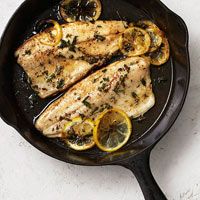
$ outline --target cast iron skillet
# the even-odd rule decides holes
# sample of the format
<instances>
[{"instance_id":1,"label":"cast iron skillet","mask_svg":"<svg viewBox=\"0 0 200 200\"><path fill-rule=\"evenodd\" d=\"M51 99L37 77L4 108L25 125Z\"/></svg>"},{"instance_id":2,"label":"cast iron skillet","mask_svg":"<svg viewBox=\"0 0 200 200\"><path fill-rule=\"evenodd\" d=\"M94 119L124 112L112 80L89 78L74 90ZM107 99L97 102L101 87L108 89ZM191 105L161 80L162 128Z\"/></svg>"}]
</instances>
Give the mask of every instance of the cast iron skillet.
<instances>
[{"instance_id":1,"label":"cast iron skillet","mask_svg":"<svg viewBox=\"0 0 200 200\"><path fill-rule=\"evenodd\" d=\"M76 152L69 149L59 140L50 140L42 136L34 127L33 120L52 99L42 100L37 97L30 88L25 74L14 58L14 52L19 45L36 31L33 27L37 20L48 18L56 19L63 22L58 13L58 7L59 0L26 0L16 12L10 21L2 37L0 45L0 114L3 120L14 128L28 141L34 146L46 154L62 161L69 163L88 166L111 165L120 165L132 170L138 180L146 200L161 200L166 198L156 183L150 171L149 162L150 153L152 149L160 139L164 136L175 121L179 114L183 106L188 89L190 73L190 68L188 48L188 33L187 28L183 20L158 0L102 0L103 8L101 19L105 20L114 19L124 19L130 21L136 21L140 19L151 19L165 32L169 40L171 49L171 57L169 61L161 67L151 67L151 74L153 82L153 88L156 98L156 105L147 113L143 119L133 120L133 136L127 145L119 151L111 154L103 153L96 148L85 152Z\"/></svg>"}]
</instances>

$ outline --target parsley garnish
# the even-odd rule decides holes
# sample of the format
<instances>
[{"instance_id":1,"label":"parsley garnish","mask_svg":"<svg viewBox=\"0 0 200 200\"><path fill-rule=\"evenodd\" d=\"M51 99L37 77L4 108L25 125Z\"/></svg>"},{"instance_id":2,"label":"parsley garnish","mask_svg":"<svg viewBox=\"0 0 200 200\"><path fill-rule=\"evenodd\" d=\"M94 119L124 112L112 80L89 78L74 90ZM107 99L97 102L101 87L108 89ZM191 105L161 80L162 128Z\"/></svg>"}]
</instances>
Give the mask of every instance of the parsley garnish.
<instances>
[{"instance_id":1,"label":"parsley garnish","mask_svg":"<svg viewBox=\"0 0 200 200\"><path fill-rule=\"evenodd\" d=\"M89 101L88 103L89 96L87 96L82 102L86 107L91 108L91 105Z\"/></svg>"},{"instance_id":2,"label":"parsley garnish","mask_svg":"<svg viewBox=\"0 0 200 200\"><path fill-rule=\"evenodd\" d=\"M63 87L65 83L64 79L60 79L59 81L58 79L57 85L57 89L59 89L63 88Z\"/></svg>"}]
</instances>

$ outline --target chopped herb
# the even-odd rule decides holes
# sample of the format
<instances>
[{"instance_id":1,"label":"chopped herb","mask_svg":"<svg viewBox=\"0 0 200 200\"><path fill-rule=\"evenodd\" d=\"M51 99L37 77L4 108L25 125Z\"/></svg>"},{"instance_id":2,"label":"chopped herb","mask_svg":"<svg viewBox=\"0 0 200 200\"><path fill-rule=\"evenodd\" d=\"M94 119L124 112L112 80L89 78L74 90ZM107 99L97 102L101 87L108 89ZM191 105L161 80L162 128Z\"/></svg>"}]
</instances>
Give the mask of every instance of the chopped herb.
<instances>
[{"instance_id":1,"label":"chopped herb","mask_svg":"<svg viewBox=\"0 0 200 200\"><path fill-rule=\"evenodd\" d=\"M131 52L129 51L134 50L131 44L129 43L124 45L124 50L127 52Z\"/></svg>"},{"instance_id":2,"label":"chopped herb","mask_svg":"<svg viewBox=\"0 0 200 200\"><path fill-rule=\"evenodd\" d=\"M97 78L95 78L94 80L93 78L93 83L97 83L95 82L99 79Z\"/></svg>"},{"instance_id":3,"label":"chopped herb","mask_svg":"<svg viewBox=\"0 0 200 200\"><path fill-rule=\"evenodd\" d=\"M91 113L92 115L95 114L100 113L107 109L112 109L112 106L110 104L106 103L104 104L103 104L99 107L95 107Z\"/></svg>"},{"instance_id":4,"label":"chopped herb","mask_svg":"<svg viewBox=\"0 0 200 200\"><path fill-rule=\"evenodd\" d=\"M101 83L103 84L99 87L98 88L99 91L102 92L107 92L109 90L108 86L110 86L105 83Z\"/></svg>"},{"instance_id":5,"label":"chopped herb","mask_svg":"<svg viewBox=\"0 0 200 200\"><path fill-rule=\"evenodd\" d=\"M57 66L55 70L55 75L60 75L61 73L64 68L63 66Z\"/></svg>"},{"instance_id":6,"label":"chopped herb","mask_svg":"<svg viewBox=\"0 0 200 200\"><path fill-rule=\"evenodd\" d=\"M46 81L49 82L50 82L56 77L54 73L50 74L52 75L46 76Z\"/></svg>"},{"instance_id":7,"label":"chopped herb","mask_svg":"<svg viewBox=\"0 0 200 200\"><path fill-rule=\"evenodd\" d=\"M67 47L68 47L68 43L64 40L62 38L60 46L58 47L62 49L63 49Z\"/></svg>"},{"instance_id":8,"label":"chopped herb","mask_svg":"<svg viewBox=\"0 0 200 200\"><path fill-rule=\"evenodd\" d=\"M73 52L76 52L75 48L76 50L76 47L75 46L77 42L77 36L75 36L71 44L70 43L69 41L69 50Z\"/></svg>"},{"instance_id":9,"label":"chopped herb","mask_svg":"<svg viewBox=\"0 0 200 200\"><path fill-rule=\"evenodd\" d=\"M102 28L102 26L100 25L96 26L99 28Z\"/></svg>"},{"instance_id":10,"label":"chopped herb","mask_svg":"<svg viewBox=\"0 0 200 200\"><path fill-rule=\"evenodd\" d=\"M77 36L74 37L72 42L69 41L71 40L65 41L66 40L61 40L61 44L60 44L59 48L64 49L62 48L67 48L68 46L69 50L69 51L76 52L75 49L77 48L75 46L77 42Z\"/></svg>"},{"instance_id":11,"label":"chopped herb","mask_svg":"<svg viewBox=\"0 0 200 200\"><path fill-rule=\"evenodd\" d=\"M103 78L104 81L109 82L109 77L107 78Z\"/></svg>"},{"instance_id":12,"label":"chopped herb","mask_svg":"<svg viewBox=\"0 0 200 200\"><path fill-rule=\"evenodd\" d=\"M134 99L136 104L138 104L140 99L139 99L138 95L134 92L131 93L131 94Z\"/></svg>"},{"instance_id":13,"label":"chopped herb","mask_svg":"<svg viewBox=\"0 0 200 200\"><path fill-rule=\"evenodd\" d=\"M146 81L143 77L141 80L141 82L145 87L146 85Z\"/></svg>"},{"instance_id":14,"label":"chopped herb","mask_svg":"<svg viewBox=\"0 0 200 200\"><path fill-rule=\"evenodd\" d=\"M115 88L112 90L117 94L126 92L125 91L125 81L127 77L127 74L123 74L125 75L122 75L121 74L120 79L116 84Z\"/></svg>"},{"instance_id":15,"label":"chopped herb","mask_svg":"<svg viewBox=\"0 0 200 200\"><path fill-rule=\"evenodd\" d=\"M104 104L102 104L99 110L99 112L102 112L106 109L112 109L112 106L110 104L106 103Z\"/></svg>"},{"instance_id":16,"label":"chopped herb","mask_svg":"<svg viewBox=\"0 0 200 200\"><path fill-rule=\"evenodd\" d=\"M89 97L88 95L82 102L86 107L91 108L91 104L87 101Z\"/></svg>"},{"instance_id":17,"label":"chopped herb","mask_svg":"<svg viewBox=\"0 0 200 200\"><path fill-rule=\"evenodd\" d=\"M98 34L94 35L94 38L98 41L103 41L107 38L103 37L105 36L97 35Z\"/></svg>"},{"instance_id":18,"label":"chopped herb","mask_svg":"<svg viewBox=\"0 0 200 200\"><path fill-rule=\"evenodd\" d=\"M57 89L59 89L63 88L63 87L65 84L65 80L63 79L61 79L57 81Z\"/></svg>"},{"instance_id":19,"label":"chopped herb","mask_svg":"<svg viewBox=\"0 0 200 200\"><path fill-rule=\"evenodd\" d=\"M54 57L61 58L67 58L61 53L60 53L56 56Z\"/></svg>"},{"instance_id":20,"label":"chopped herb","mask_svg":"<svg viewBox=\"0 0 200 200\"><path fill-rule=\"evenodd\" d=\"M71 34L67 34L66 37L67 38L73 36Z\"/></svg>"},{"instance_id":21,"label":"chopped herb","mask_svg":"<svg viewBox=\"0 0 200 200\"><path fill-rule=\"evenodd\" d=\"M31 50L26 50L25 53L25 55L31 55Z\"/></svg>"},{"instance_id":22,"label":"chopped herb","mask_svg":"<svg viewBox=\"0 0 200 200\"><path fill-rule=\"evenodd\" d=\"M118 81L114 89L113 90L116 94L123 93L124 93L124 88L122 88L120 83Z\"/></svg>"},{"instance_id":23,"label":"chopped herb","mask_svg":"<svg viewBox=\"0 0 200 200\"><path fill-rule=\"evenodd\" d=\"M107 72L107 69L103 69L102 72L105 73Z\"/></svg>"},{"instance_id":24,"label":"chopped herb","mask_svg":"<svg viewBox=\"0 0 200 200\"><path fill-rule=\"evenodd\" d=\"M133 98L138 98L138 95L134 92L131 93L131 94Z\"/></svg>"},{"instance_id":25,"label":"chopped herb","mask_svg":"<svg viewBox=\"0 0 200 200\"><path fill-rule=\"evenodd\" d=\"M137 63L135 62L131 62L130 64L131 66Z\"/></svg>"}]
</instances>

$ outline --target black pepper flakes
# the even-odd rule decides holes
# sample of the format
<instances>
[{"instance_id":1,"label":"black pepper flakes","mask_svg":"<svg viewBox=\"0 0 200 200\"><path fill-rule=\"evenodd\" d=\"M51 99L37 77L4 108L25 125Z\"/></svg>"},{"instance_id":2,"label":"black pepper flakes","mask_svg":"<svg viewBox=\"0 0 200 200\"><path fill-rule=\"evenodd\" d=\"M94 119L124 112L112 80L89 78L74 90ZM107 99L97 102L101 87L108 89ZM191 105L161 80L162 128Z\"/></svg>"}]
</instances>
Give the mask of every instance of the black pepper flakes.
<instances>
[{"instance_id":1,"label":"black pepper flakes","mask_svg":"<svg viewBox=\"0 0 200 200\"><path fill-rule=\"evenodd\" d=\"M141 83L144 85L142 86L146 86L146 81L143 77L141 80Z\"/></svg>"}]
</instances>

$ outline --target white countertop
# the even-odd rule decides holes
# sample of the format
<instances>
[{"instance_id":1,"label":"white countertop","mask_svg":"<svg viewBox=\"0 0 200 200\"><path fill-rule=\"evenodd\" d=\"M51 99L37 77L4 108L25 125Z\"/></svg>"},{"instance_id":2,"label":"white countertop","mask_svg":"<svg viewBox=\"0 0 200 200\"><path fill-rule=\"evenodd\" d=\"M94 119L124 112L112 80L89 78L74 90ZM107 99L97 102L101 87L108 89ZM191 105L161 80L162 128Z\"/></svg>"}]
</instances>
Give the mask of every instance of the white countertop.
<instances>
[{"instance_id":1,"label":"white countertop","mask_svg":"<svg viewBox=\"0 0 200 200\"><path fill-rule=\"evenodd\" d=\"M144 199L138 184L133 174L129 171L121 167L114 166L108 167L83 167L67 164L56 160L47 156L36 149L28 143L13 129L0 120L0 199L3 200L67 200L103 200L142 200ZM191 83L189 93L183 111L174 126L156 147L152 154L151 161L151 165L152 171L158 183L165 193L169 200L200 200L200 63L200 0L163 0L164 3L183 18L188 26L190 35L191 79ZM13 13L24 0L0 0L0 34L1 34L7 22Z\"/></svg>"}]
</instances>

